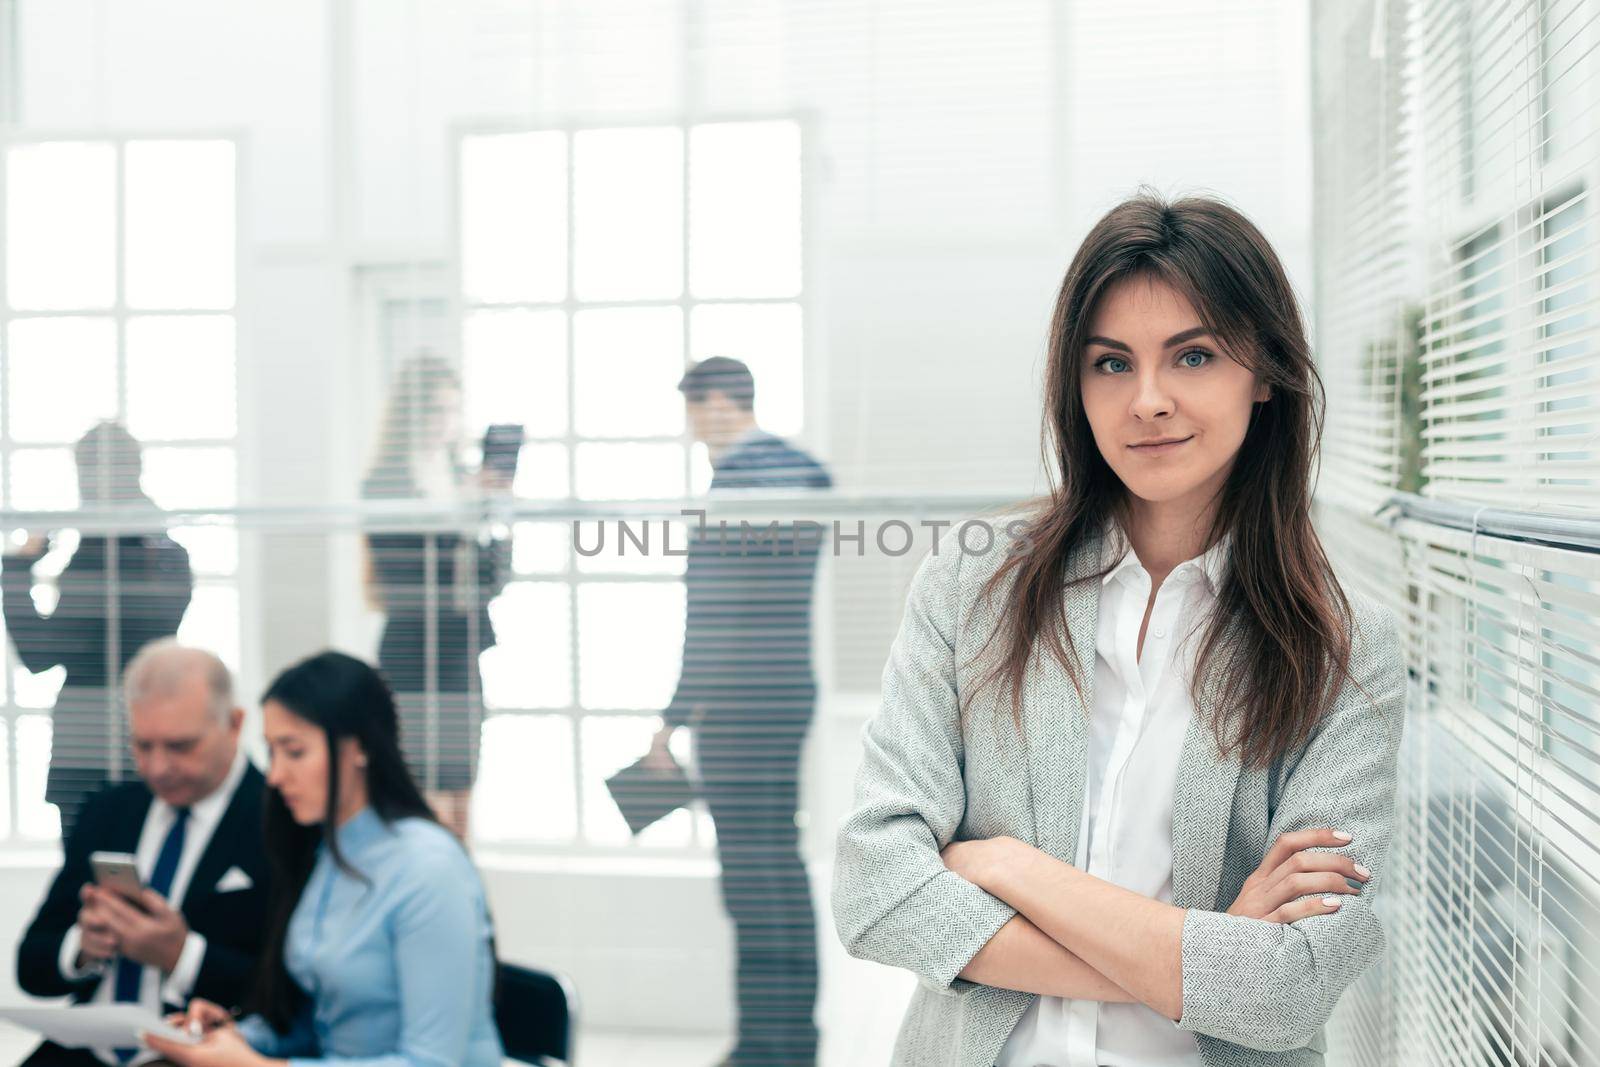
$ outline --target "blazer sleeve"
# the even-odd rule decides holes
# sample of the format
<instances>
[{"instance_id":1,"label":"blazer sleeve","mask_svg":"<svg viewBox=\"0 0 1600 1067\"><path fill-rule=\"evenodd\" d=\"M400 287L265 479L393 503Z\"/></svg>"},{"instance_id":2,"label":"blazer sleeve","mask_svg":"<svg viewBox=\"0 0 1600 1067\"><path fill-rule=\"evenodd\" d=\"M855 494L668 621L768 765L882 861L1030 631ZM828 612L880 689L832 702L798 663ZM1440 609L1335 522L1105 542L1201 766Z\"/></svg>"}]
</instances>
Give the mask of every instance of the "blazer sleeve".
<instances>
[{"instance_id":1,"label":"blazer sleeve","mask_svg":"<svg viewBox=\"0 0 1600 1067\"><path fill-rule=\"evenodd\" d=\"M99 974L77 981L70 981L62 975L59 960L63 939L76 921L80 906L79 891L91 878L89 856L105 838L106 794L99 794L87 804L65 846L63 865L48 890L44 900L19 944L16 966L18 985L32 996L49 997L88 993L100 980Z\"/></svg>"},{"instance_id":2,"label":"blazer sleeve","mask_svg":"<svg viewBox=\"0 0 1600 1067\"><path fill-rule=\"evenodd\" d=\"M1260 1050L1281 1051L1307 1046L1326 1021L1345 989L1382 953L1386 938L1373 902L1381 886L1393 828L1398 751L1404 724L1407 672L1393 612L1375 605L1359 607L1349 675L1333 708L1288 779L1267 838L1321 826L1346 831L1353 841L1339 850L1371 869L1372 876L1358 895L1343 897L1339 910L1284 924L1190 908L1185 916L1181 955L1183 1012L1179 1027Z\"/></svg>"},{"instance_id":3,"label":"blazer sleeve","mask_svg":"<svg viewBox=\"0 0 1600 1067\"><path fill-rule=\"evenodd\" d=\"M32 579L31 569L40 556L6 556L0 562L0 602L7 628L21 664L32 673L39 673L61 662L60 650L78 648L99 639L94 625L80 612L75 612L70 602L64 612L58 602L57 611L47 617L39 613L31 597ZM70 587L63 590L63 599L71 599Z\"/></svg>"},{"instance_id":4,"label":"blazer sleeve","mask_svg":"<svg viewBox=\"0 0 1600 1067\"><path fill-rule=\"evenodd\" d=\"M945 867L939 852L953 839L966 807L963 772L965 752L957 715L956 644L959 552L926 556L913 579L901 625L883 673L881 708L863 730L863 757L856 777L853 810L843 819L837 838L831 909L839 935L850 955L915 972L924 986L937 990L964 989L973 984L956 978L982 946L1017 912Z\"/></svg>"}]
</instances>

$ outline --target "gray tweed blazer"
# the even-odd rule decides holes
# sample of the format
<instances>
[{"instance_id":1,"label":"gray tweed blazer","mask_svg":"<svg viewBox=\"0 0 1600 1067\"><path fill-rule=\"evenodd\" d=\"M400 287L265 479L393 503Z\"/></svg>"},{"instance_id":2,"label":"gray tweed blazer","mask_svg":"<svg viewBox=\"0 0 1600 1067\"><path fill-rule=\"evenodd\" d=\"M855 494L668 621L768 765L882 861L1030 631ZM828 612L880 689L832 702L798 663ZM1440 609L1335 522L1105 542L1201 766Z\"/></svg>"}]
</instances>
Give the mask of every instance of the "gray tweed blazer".
<instances>
[{"instance_id":1,"label":"gray tweed blazer","mask_svg":"<svg viewBox=\"0 0 1600 1067\"><path fill-rule=\"evenodd\" d=\"M903 620L883 674L881 708L865 728L853 806L839 830L831 906L839 935L851 955L915 972L920 979L897 1039L894 1064L990 1067L1035 994L974 984L956 976L1015 911L945 868L938 853L949 841L1011 835L1070 863L1075 855L1086 769L1087 713L1065 671L1053 656L1039 655L1023 687L1023 731L1016 731L1003 683L987 686L960 717L957 712L990 661L973 662L998 619L978 592L1004 559L1010 542L998 535L991 552L973 556L948 543L923 561L910 588ZM1222 756L1205 721L1226 697L1212 687L1202 693L1182 749L1172 827L1174 904L1187 909L1182 942L1183 1029L1193 1031L1207 1067L1298 1067L1323 1063L1323 1025L1346 987L1382 952L1385 937L1372 903L1381 883L1393 822L1397 752L1403 726L1407 676L1392 611L1357 598L1351 671L1360 688L1345 684L1330 715L1307 746L1273 769L1249 770ZM1284 832L1323 826L1349 831L1354 839L1343 850L1372 870L1371 881L1336 912L1282 924L1224 914L1272 841ZM1086 698L1091 701L1100 582L1089 580L1067 590L1064 612L1076 656L1088 669ZM1099 569L1100 544L1090 541L1070 561L1068 578Z\"/></svg>"}]
</instances>

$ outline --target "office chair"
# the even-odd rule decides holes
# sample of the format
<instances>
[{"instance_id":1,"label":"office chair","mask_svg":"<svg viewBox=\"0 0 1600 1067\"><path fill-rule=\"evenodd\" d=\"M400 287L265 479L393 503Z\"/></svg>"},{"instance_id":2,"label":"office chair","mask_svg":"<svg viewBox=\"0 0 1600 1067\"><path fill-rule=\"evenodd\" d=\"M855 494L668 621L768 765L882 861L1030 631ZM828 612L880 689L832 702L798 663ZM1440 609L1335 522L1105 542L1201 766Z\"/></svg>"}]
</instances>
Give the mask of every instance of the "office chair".
<instances>
[{"instance_id":1,"label":"office chair","mask_svg":"<svg viewBox=\"0 0 1600 1067\"><path fill-rule=\"evenodd\" d=\"M495 1001L495 1019L507 1057L519 1062L547 1067L555 1063L571 1066L576 996L572 983L563 975L501 962L497 966Z\"/></svg>"}]
</instances>

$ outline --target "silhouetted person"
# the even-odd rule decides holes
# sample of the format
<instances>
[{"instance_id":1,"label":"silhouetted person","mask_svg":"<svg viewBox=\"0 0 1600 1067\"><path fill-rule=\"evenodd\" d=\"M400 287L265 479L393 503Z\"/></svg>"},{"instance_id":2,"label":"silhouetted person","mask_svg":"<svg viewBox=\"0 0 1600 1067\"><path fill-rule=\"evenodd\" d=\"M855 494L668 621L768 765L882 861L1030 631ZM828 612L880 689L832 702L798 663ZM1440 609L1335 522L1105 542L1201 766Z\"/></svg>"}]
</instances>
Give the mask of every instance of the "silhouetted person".
<instances>
[{"instance_id":1,"label":"silhouetted person","mask_svg":"<svg viewBox=\"0 0 1600 1067\"><path fill-rule=\"evenodd\" d=\"M400 710L402 746L411 772L443 824L462 839L467 833L470 790L477 773L483 710L479 655L497 642L487 604L501 589L508 571L508 544L500 539L481 544L470 533L385 531L367 535L369 600L387 614L377 664L393 690ZM509 488L493 470L466 471L459 462L462 392L456 372L440 357L423 354L408 360L396 371L373 463L362 486L363 498L453 501L474 489L500 491Z\"/></svg>"},{"instance_id":2,"label":"silhouetted person","mask_svg":"<svg viewBox=\"0 0 1600 1067\"><path fill-rule=\"evenodd\" d=\"M711 531L691 536L686 563L686 630L680 681L652 746L651 761L663 765L672 731L683 724L693 728L704 797L715 822L725 908L735 926L737 949L738 1040L726 1063L734 1065L814 1065L818 1038L814 1018L817 978L815 917L796 824L800 756L815 704L810 617L820 538L798 535L794 524L779 524L775 538L730 538L728 547ZM810 490L829 488L832 479L818 461L758 427L754 414L754 381L745 363L715 356L693 366L680 382L693 437L707 446L714 469L711 493L737 489Z\"/></svg>"},{"instance_id":3,"label":"silhouetted person","mask_svg":"<svg viewBox=\"0 0 1600 1067\"><path fill-rule=\"evenodd\" d=\"M122 668L150 641L175 634L191 599L193 581L187 551L161 531L117 535L115 542L103 535L84 536L58 580L59 598L53 611L42 615L31 596L33 566L48 550L47 538L35 535L0 561L0 591L6 628L22 665L35 674L61 664L67 673L53 711L52 749L45 800L59 807L63 840L69 837L83 802L110 782L122 781L127 771L126 738L116 687ZM140 487L141 459L139 442L115 422L102 422L87 432L74 449L81 503L91 507L155 507Z\"/></svg>"}]
</instances>

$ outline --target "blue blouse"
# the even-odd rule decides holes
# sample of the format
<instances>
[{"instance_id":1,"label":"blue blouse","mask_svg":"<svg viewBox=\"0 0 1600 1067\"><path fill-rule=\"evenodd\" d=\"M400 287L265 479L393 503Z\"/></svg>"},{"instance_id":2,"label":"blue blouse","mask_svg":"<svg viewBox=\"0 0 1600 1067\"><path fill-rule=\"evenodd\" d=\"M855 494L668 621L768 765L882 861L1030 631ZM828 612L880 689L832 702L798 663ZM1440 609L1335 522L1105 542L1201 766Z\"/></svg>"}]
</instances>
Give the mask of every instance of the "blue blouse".
<instances>
[{"instance_id":1,"label":"blue blouse","mask_svg":"<svg viewBox=\"0 0 1600 1067\"><path fill-rule=\"evenodd\" d=\"M290 1032L279 1035L258 1015L240 1021L241 1034L263 1056L355 1067L498 1067L504 1058L491 1007L494 962L490 945L491 928L482 884L463 847L442 827L425 819L405 818L388 825L369 808L358 813L335 831L343 857L366 881L340 869L324 844L290 921L285 947L286 969L309 997Z\"/></svg>"}]
</instances>

